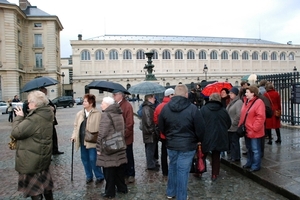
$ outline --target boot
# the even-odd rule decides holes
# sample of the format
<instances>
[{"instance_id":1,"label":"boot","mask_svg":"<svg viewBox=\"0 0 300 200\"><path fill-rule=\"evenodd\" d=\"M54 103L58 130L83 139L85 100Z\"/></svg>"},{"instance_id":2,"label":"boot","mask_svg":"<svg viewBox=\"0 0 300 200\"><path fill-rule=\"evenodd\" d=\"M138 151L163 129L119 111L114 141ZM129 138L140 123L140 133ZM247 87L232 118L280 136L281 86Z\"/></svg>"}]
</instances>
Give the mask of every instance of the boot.
<instances>
[{"instance_id":1,"label":"boot","mask_svg":"<svg viewBox=\"0 0 300 200\"><path fill-rule=\"evenodd\" d=\"M46 200L53 200L53 195L52 190L49 190L44 192L44 196Z\"/></svg>"},{"instance_id":2,"label":"boot","mask_svg":"<svg viewBox=\"0 0 300 200\"><path fill-rule=\"evenodd\" d=\"M279 143L280 145L281 141L281 137L280 130L279 127L277 130L276 128L277 141L276 139L275 143Z\"/></svg>"},{"instance_id":3,"label":"boot","mask_svg":"<svg viewBox=\"0 0 300 200\"><path fill-rule=\"evenodd\" d=\"M31 199L34 200L42 200L43 198L42 194L35 196L31 196Z\"/></svg>"}]
</instances>

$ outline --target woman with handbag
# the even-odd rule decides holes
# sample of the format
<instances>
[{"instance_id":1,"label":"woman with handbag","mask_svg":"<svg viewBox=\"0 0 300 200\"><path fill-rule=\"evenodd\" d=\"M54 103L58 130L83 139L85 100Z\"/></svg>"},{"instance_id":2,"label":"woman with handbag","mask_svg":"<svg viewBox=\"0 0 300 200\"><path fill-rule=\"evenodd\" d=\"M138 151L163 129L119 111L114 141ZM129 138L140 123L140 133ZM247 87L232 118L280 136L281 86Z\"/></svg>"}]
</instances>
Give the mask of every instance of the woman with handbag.
<instances>
[{"instance_id":1,"label":"woman with handbag","mask_svg":"<svg viewBox=\"0 0 300 200\"><path fill-rule=\"evenodd\" d=\"M110 97L104 97L101 106L103 111L100 123L100 129L97 141L97 166L102 166L106 183L105 191L101 196L108 198L114 198L117 190L117 192L125 194L128 193L127 186L125 182L125 173L124 175L125 165L123 164L127 163L126 146L124 135L125 129L124 120L122 115L122 111L118 103L115 103L114 99ZM124 146L125 148L114 148L119 150L112 152L110 152L111 148L108 148L108 138L110 138L115 134L121 132L123 137L122 140L123 141L121 146ZM117 147L120 145L115 145ZM112 141L112 139L109 140Z\"/></svg>"},{"instance_id":2,"label":"woman with handbag","mask_svg":"<svg viewBox=\"0 0 300 200\"><path fill-rule=\"evenodd\" d=\"M53 182L49 168L51 162L52 148L52 132L54 115L51 108L48 105L48 100L43 92L38 91L34 91L28 94L29 112L25 118L21 107L16 107L15 110L16 117L13 124L11 135L17 141L16 149L15 170L19 173L18 190L24 193L25 198L30 196L31 198L36 200L43 199L43 195L48 200L52 200L53 196L52 192L53 186Z\"/></svg>"},{"instance_id":3,"label":"woman with handbag","mask_svg":"<svg viewBox=\"0 0 300 200\"><path fill-rule=\"evenodd\" d=\"M267 83L265 87L266 87L266 91L264 94L264 96L268 98L271 104L272 109L273 111L273 115L271 118L267 118L266 121L266 132L269 139L269 140L268 144L272 145L272 132L271 134L272 129L275 129L277 137L277 141L276 139L275 143L281 143L281 135L280 133L281 121L280 117L281 113L281 101L279 93L275 90L273 84L271 83Z\"/></svg>"},{"instance_id":4,"label":"woman with handbag","mask_svg":"<svg viewBox=\"0 0 300 200\"><path fill-rule=\"evenodd\" d=\"M245 125L246 133L245 138L245 142L247 150L247 161L243 168L249 168L251 172L260 170L261 166L261 139L264 135L264 123L266 118L265 113L265 105L262 100L258 98L258 88L255 86L250 86L246 88L245 99L242 107L241 112L240 118L238 126Z\"/></svg>"},{"instance_id":5,"label":"woman with handbag","mask_svg":"<svg viewBox=\"0 0 300 200\"><path fill-rule=\"evenodd\" d=\"M104 179L104 176L102 172L101 167L96 166L97 155L96 152L96 143L99 130L99 125L101 117L100 111L96 109L96 98L92 93L84 95L83 105L84 109L80 111L76 114L73 133L71 137L71 141L75 143L75 147L77 151L80 147L81 154L81 158L84 168L86 176L86 184L93 182L93 175L96 179L96 184L102 183Z\"/></svg>"}]
</instances>

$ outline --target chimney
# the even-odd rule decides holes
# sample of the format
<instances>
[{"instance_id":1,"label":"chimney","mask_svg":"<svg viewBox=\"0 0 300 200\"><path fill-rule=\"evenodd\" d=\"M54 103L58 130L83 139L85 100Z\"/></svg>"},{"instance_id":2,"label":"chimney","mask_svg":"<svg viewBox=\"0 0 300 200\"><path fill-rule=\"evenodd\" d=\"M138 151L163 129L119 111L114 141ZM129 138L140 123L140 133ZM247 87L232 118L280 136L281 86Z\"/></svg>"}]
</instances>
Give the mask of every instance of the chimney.
<instances>
[{"instance_id":1,"label":"chimney","mask_svg":"<svg viewBox=\"0 0 300 200\"><path fill-rule=\"evenodd\" d=\"M22 10L26 10L28 6L31 6L30 2L29 2L26 0L19 0L19 6L21 9Z\"/></svg>"},{"instance_id":2,"label":"chimney","mask_svg":"<svg viewBox=\"0 0 300 200\"><path fill-rule=\"evenodd\" d=\"M82 34L78 34L78 40L82 40Z\"/></svg>"}]
</instances>

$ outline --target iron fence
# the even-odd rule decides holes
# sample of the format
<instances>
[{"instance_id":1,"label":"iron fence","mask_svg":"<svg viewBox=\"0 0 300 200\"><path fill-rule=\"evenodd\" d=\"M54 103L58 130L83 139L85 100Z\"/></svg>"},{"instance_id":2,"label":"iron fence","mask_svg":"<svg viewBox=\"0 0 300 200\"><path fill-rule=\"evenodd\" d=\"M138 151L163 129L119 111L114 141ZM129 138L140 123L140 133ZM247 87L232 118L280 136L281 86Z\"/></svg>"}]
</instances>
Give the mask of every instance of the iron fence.
<instances>
[{"instance_id":1,"label":"iron fence","mask_svg":"<svg viewBox=\"0 0 300 200\"><path fill-rule=\"evenodd\" d=\"M299 76L299 72L295 71L296 72L278 74L264 75L260 75L256 78L258 83L262 80L264 79L273 83L275 90L279 92L281 98L282 110L281 120L282 122L294 125L300 125L300 118L299 116L300 106L299 102L295 101L294 100L295 92L293 89L293 85L296 84L300 84Z\"/></svg>"}]
</instances>

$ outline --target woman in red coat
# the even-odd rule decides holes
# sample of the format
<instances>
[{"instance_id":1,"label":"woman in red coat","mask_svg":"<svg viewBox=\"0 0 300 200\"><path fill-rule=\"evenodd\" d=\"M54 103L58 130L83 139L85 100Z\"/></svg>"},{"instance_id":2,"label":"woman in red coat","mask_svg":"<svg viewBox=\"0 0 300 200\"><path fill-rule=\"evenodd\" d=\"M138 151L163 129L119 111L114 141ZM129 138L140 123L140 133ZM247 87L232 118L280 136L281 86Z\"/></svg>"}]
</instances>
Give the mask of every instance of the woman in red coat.
<instances>
[{"instance_id":1,"label":"woman in red coat","mask_svg":"<svg viewBox=\"0 0 300 200\"><path fill-rule=\"evenodd\" d=\"M281 142L281 136L280 131L281 121L280 117L275 116L275 110L281 110L281 101L279 93L275 90L273 85L272 83L268 83L266 86L266 93L264 93L264 97L265 95L269 100L270 101L273 113L273 115L271 118L267 118L266 121L266 132L269 138L269 140L268 144L272 145L272 137L271 130L274 129L276 130L277 139L275 142L280 144Z\"/></svg>"}]
</instances>

